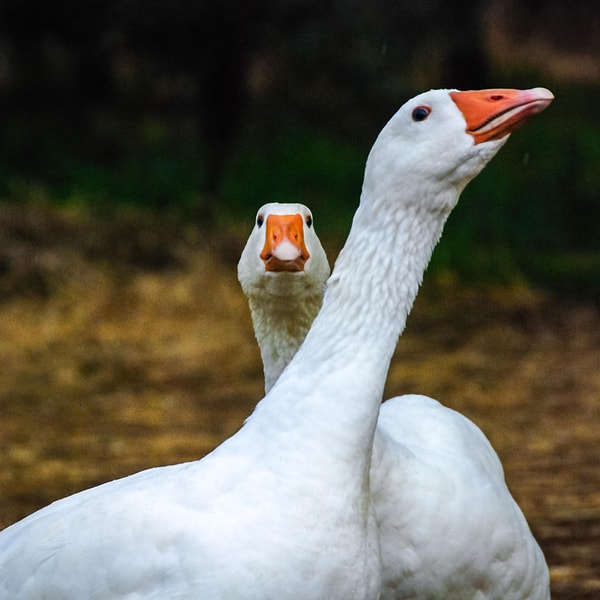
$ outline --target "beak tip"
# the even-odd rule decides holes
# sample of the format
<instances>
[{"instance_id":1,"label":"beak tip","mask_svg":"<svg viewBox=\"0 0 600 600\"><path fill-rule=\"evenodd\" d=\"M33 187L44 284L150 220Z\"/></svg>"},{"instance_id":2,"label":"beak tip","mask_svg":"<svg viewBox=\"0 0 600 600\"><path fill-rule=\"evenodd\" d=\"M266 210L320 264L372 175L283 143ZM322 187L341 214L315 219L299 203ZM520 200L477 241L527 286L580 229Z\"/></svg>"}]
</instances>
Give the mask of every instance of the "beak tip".
<instances>
[{"instance_id":1,"label":"beak tip","mask_svg":"<svg viewBox=\"0 0 600 600\"><path fill-rule=\"evenodd\" d=\"M536 87L538 88L534 88L530 91L535 94L536 94L539 99L544 100L552 101L555 97L553 93L549 90L547 88L541 87Z\"/></svg>"}]
</instances>

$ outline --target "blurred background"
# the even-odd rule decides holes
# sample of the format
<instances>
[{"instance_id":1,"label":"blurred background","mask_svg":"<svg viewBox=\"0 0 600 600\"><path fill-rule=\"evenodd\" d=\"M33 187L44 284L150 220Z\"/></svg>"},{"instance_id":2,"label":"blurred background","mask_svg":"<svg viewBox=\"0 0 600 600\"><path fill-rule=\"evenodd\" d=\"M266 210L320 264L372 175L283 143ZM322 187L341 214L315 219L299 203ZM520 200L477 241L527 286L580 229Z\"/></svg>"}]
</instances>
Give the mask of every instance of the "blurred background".
<instances>
[{"instance_id":1,"label":"blurred background","mask_svg":"<svg viewBox=\"0 0 600 600\"><path fill-rule=\"evenodd\" d=\"M594 0L357 1L247 0L2 0L0 7L0 360L0 444L4 453L0 485L0 528L63 495L149 466L198 458L234 432L262 394L262 372L246 305L235 278L235 266L258 207L269 201L299 201L314 210L316 227L332 262L344 239L358 201L366 156L379 130L406 99L427 88L549 87L557 98L547 110L522 128L467 190L449 220L390 372L386 396L419 390L467 414L484 429L503 460L511 489L526 513L552 568L554 598L597 598L600 593L600 447L600 106L600 5Z\"/></svg>"},{"instance_id":2,"label":"blurred background","mask_svg":"<svg viewBox=\"0 0 600 600\"><path fill-rule=\"evenodd\" d=\"M404 100L430 87L550 87L556 94L555 104L511 141L511 150L503 153L471 186L466 199L458 208L434 264L469 277L511 280L518 276L554 289L596 293L600 288L600 169L600 10L594 1L493 0L409 2L398 0L320 2L266 0L249 3L239 0L108 0L79 3L68 0L2 0L0 16L0 199L19 202L43 199L52 204L78 204L95 211L111 211L124 205L179 215L206 229L251 219L258 205L268 201L300 201L309 204L320 220L321 230L343 239L358 198L366 153L381 128Z\"/></svg>"}]
</instances>

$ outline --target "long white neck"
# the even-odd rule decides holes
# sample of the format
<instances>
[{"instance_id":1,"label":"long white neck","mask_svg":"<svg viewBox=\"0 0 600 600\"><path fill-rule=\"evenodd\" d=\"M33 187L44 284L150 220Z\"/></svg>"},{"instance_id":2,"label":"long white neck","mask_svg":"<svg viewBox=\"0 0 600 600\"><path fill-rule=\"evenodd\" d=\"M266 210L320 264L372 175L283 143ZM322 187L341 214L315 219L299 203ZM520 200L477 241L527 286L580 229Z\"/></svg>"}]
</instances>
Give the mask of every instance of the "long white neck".
<instances>
[{"instance_id":1,"label":"long white neck","mask_svg":"<svg viewBox=\"0 0 600 600\"><path fill-rule=\"evenodd\" d=\"M247 422L246 427L268 427L269 435L276 443L278 456L285 456L287 445L293 455L300 438L306 444L313 440L311 461L326 464L332 460L353 464L367 475L372 441L387 371L399 336L403 329L434 247L441 233L447 215L422 208L433 203L398 197L403 193L397 186L378 186L371 192L366 177L361 205L356 213L353 226L327 287L322 308L298 353ZM391 205L387 194L393 194L405 209L382 214L385 205ZM446 190L444 201L432 205L453 206L459 190Z\"/></svg>"},{"instance_id":2,"label":"long white neck","mask_svg":"<svg viewBox=\"0 0 600 600\"><path fill-rule=\"evenodd\" d=\"M263 364L265 384L265 392L269 392L285 368L292 360L306 336L322 304L323 287L307 286L303 280L304 274L294 273L278 273L266 277L260 289L253 289L248 298L256 337L260 350Z\"/></svg>"}]
</instances>

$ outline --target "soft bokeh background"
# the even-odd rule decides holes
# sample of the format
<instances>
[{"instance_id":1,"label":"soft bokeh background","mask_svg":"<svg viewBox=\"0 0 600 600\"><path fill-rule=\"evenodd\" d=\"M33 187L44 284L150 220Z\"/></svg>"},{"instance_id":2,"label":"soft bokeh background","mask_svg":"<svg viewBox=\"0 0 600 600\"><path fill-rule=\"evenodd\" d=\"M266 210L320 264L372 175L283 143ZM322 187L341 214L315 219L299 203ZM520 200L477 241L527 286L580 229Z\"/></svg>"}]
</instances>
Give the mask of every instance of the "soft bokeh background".
<instances>
[{"instance_id":1,"label":"soft bokeh background","mask_svg":"<svg viewBox=\"0 0 600 600\"><path fill-rule=\"evenodd\" d=\"M342 243L358 200L365 158L378 131L405 99L429 87L549 87L556 95L553 105L519 131L466 191L450 219L390 371L386 396L415 391L429 394L466 414L484 429L502 458L511 489L524 510L551 564L554 598L595 598L599 596L600 498L600 168L600 7L595 0L390 1L98 0L3 0L0 7L0 442L0 527L55 499L91 485L150 466L198 458L236 430L261 396L261 369L246 306L235 279L235 265L258 206L269 201L301 201L312 207L318 232L333 260Z\"/></svg>"},{"instance_id":2,"label":"soft bokeh background","mask_svg":"<svg viewBox=\"0 0 600 600\"><path fill-rule=\"evenodd\" d=\"M308 202L319 217L325 237L344 236L359 193L364 158L377 132L405 99L429 87L551 87L557 98L551 109L515 137L511 150L503 153L472 186L455 215L434 263L472 277L510 280L520 275L553 288L599 289L600 206L598 202L600 139L600 17L596 1L480 0L465 2L345 1L337 2L281 1L107 0L78 3L70 1L4 0L0 6L0 196L7 201L45 200L110 211L125 204L188 216L200 227L246 221L263 201L288 199Z\"/></svg>"}]
</instances>

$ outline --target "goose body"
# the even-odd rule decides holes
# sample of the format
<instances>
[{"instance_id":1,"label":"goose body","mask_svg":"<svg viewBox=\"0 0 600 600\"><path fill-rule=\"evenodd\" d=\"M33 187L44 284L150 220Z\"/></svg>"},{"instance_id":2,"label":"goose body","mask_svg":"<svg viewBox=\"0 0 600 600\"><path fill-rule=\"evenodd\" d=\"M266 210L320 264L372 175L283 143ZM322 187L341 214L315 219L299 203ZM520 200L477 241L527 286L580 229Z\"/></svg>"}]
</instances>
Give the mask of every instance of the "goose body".
<instances>
[{"instance_id":1,"label":"goose body","mask_svg":"<svg viewBox=\"0 0 600 600\"><path fill-rule=\"evenodd\" d=\"M404 395L382 402L375 438L371 470L371 489L380 536L383 571L382 599L394 600L416 598L427 600L546 600L550 598L549 573L543 554L531 532L523 514L507 488L500 460L482 431L466 417L428 397L419 395Z\"/></svg>"},{"instance_id":2,"label":"goose body","mask_svg":"<svg viewBox=\"0 0 600 600\"><path fill-rule=\"evenodd\" d=\"M240 430L200 461L148 470L59 500L0 532L0 598L48 600L137 598L209 599L375 599L381 590L381 562L379 540L369 489L371 454L380 400L390 360L433 249L462 189L488 162L507 139L500 135L475 144L462 108L447 89L423 93L405 104L382 130L368 157L361 200L346 244L331 275L320 311L298 352ZM489 108L486 129L504 118ZM435 159L426 167L421 159L434 153ZM422 119L422 107L427 106L427 119ZM369 243L376 233L379 244Z\"/></svg>"},{"instance_id":3,"label":"goose body","mask_svg":"<svg viewBox=\"0 0 600 600\"><path fill-rule=\"evenodd\" d=\"M404 395L382 403L376 428L370 472L370 487L380 539L383 579L381 598L385 599L458 600L542 600L550 597L548 568L523 514L507 488L500 460L482 431L466 417L430 398L419 395ZM319 308L318 298L325 286L328 268L325 254L312 226L312 216L308 208L299 204L267 204L259 209L255 225L238 264L238 276L249 301L256 334L263 359L267 392L300 346ZM305 225L290 242L296 249L288 256L310 255L301 268L292 270L283 263L269 269L263 257L277 251L292 218ZM274 346L280 350L272 361ZM265 222L274 224L267 230Z\"/></svg>"}]
</instances>

